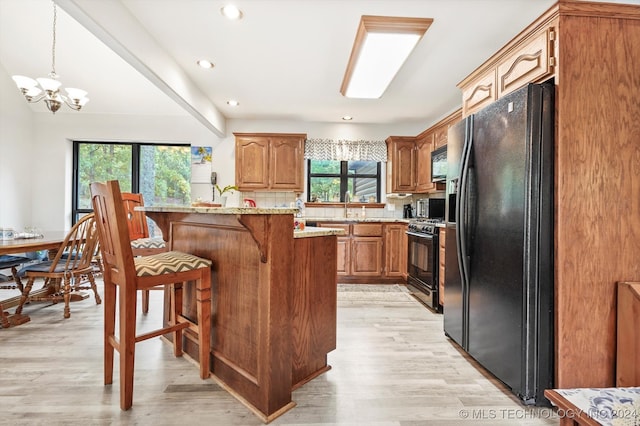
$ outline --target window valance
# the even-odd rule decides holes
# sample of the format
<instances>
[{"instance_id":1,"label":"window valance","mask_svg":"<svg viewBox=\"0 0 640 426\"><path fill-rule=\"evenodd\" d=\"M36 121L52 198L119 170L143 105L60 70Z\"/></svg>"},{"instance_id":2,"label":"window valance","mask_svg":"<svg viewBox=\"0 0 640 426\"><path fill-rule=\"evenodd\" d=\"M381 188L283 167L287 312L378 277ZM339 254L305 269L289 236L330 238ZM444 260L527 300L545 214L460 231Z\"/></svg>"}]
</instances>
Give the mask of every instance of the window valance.
<instances>
[{"instance_id":1,"label":"window valance","mask_svg":"<svg viewBox=\"0 0 640 426\"><path fill-rule=\"evenodd\" d=\"M353 140L312 139L311 139L305 140L305 159L320 160L353 161L366 161L387 162L387 144L383 141Z\"/></svg>"}]
</instances>

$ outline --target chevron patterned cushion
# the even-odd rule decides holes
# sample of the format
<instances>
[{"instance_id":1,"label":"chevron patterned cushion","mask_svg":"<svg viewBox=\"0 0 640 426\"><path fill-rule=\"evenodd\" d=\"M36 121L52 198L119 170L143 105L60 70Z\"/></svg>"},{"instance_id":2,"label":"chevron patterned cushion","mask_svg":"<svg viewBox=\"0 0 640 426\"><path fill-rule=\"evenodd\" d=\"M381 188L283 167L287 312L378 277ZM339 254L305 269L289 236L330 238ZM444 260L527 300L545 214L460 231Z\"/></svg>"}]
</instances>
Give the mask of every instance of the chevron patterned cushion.
<instances>
[{"instance_id":1,"label":"chevron patterned cushion","mask_svg":"<svg viewBox=\"0 0 640 426\"><path fill-rule=\"evenodd\" d=\"M165 241L160 237L156 237L154 238L142 238L131 241L131 247L134 249L140 249L161 248L165 248Z\"/></svg>"},{"instance_id":2,"label":"chevron patterned cushion","mask_svg":"<svg viewBox=\"0 0 640 426\"><path fill-rule=\"evenodd\" d=\"M197 269L204 267L210 267L212 263L210 260L202 258L186 253L175 251L167 252L153 255L138 257L134 258L136 270L138 276L155 276L170 273L179 272Z\"/></svg>"}]
</instances>

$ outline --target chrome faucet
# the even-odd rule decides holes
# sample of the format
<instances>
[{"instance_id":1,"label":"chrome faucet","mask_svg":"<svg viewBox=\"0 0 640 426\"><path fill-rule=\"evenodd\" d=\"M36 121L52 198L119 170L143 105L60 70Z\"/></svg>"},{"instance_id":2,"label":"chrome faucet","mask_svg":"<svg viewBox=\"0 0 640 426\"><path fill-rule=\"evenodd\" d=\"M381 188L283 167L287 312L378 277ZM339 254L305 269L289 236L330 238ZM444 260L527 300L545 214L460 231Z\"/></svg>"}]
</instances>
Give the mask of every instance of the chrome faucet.
<instances>
[{"instance_id":1,"label":"chrome faucet","mask_svg":"<svg viewBox=\"0 0 640 426\"><path fill-rule=\"evenodd\" d=\"M347 191L345 192L344 201L344 217L347 218L348 216L348 203L350 202L351 196L349 191Z\"/></svg>"}]
</instances>

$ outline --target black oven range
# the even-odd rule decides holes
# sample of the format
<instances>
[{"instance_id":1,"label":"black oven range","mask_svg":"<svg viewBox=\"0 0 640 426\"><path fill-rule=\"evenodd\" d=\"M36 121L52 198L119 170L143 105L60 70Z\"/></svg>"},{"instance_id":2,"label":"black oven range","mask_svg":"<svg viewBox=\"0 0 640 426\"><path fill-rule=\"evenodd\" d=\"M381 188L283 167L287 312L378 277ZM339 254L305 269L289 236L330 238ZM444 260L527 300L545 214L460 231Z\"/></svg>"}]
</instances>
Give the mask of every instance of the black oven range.
<instances>
[{"instance_id":1,"label":"black oven range","mask_svg":"<svg viewBox=\"0 0 640 426\"><path fill-rule=\"evenodd\" d=\"M444 222L442 219L418 219L410 222L407 229L408 243L408 268L407 287L415 297L432 310L436 312L442 311L438 301L438 270L439 263L438 254L439 250L438 239L439 229L437 225Z\"/></svg>"}]
</instances>

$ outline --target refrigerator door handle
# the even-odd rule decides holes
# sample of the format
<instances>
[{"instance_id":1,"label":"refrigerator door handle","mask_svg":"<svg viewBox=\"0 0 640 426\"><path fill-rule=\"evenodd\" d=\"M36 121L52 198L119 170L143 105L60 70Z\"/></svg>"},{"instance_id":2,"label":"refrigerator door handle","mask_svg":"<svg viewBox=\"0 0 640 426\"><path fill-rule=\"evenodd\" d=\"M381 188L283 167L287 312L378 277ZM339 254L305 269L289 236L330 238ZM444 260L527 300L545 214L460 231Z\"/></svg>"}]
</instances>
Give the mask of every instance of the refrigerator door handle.
<instances>
[{"instance_id":1,"label":"refrigerator door handle","mask_svg":"<svg viewBox=\"0 0 640 426\"><path fill-rule=\"evenodd\" d=\"M470 166L470 162L473 143L473 121L469 117L465 131L466 135L463 149L461 165L461 181L456 201L458 206L456 213L456 221L458 230L457 235L457 248L458 260L463 288L468 283L469 265L469 224L469 190Z\"/></svg>"}]
</instances>

